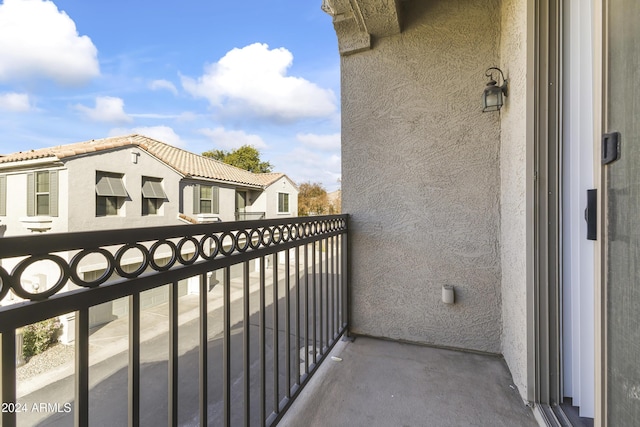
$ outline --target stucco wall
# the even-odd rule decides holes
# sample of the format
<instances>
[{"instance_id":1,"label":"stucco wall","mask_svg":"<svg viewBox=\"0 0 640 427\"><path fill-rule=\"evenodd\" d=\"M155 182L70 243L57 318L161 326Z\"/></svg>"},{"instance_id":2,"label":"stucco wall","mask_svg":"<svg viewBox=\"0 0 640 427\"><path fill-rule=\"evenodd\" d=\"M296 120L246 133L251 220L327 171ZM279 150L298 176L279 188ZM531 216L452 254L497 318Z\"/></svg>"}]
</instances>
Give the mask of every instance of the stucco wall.
<instances>
[{"instance_id":1,"label":"stucco wall","mask_svg":"<svg viewBox=\"0 0 640 427\"><path fill-rule=\"evenodd\" d=\"M198 184L205 185L212 185L218 187L219 207L219 212L216 214L206 214L209 216L218 218L222 221L235 221L236 187L231 185L199 180L194 180L190 179L181 181L180 186L182 212L197 219L198 215L193 213L194 185Z\"/></svg>"},{"instance_id":2,"label":"stucco wall","mask_svg":"<svg viewBox=\"0 0 640 427\"><path fill-rule=\"evenodd\" d=\"M282 177L273 183L265 189L264 194L266 206L266 218L275 218L291 216L298 216L298 191L292 182L287 177ZM278 193L284 193L289 194L289 211L285 213L278 212Z\"/></svg>"},{"instance_id":3,"label":"stucco wall","mask_svg":"<svg viewBox=\"0 0 640 427\"><path fill-rule=\"evenodd\" d=\"M501 349L500 264L500 172L499 165L500 135L499 114L482 114L480 96L486 83L485 68L498 65L500 30L499 1L436 0L401 2L403 30L400 34L374 40L373 49L342 57L343 212L351 214L351 242L352 330L358 333L439 345L499 353ZM446 305L441 302L441 285L454 285L456 290L456 305Z\"/></svg>"},{"instance_id":4,"label":"stucco wall","mask_svg":"<svg viewBox=\"0 0 640 427\"><path fill-rule=\"evenodd\" d=\"M68 231L68 222L67 218L68 212L67 196L68 182L68 172L63 166L51 165L43 165L41 169L34 169L30 171L16 171L2 172L2 175L6 177L6 186L7 190L6 199L6 216L0 216L0 237L8 237L20 235L29 235L38 233L28 230L20 219L27 218L27 172L54 171L58 171L58 216L53 217L47 216L47 219L51 220L51 228L48 232L58 233Z\"/></svg>"},{"instance_id":5,"label":"stucco wall","mask_svg":"<svg viewBox=\"0 0 640 427\"><path fill-rule=\"evenodd\" d=\"M527 119L526 112L527 44L527 0L502 0L501 67L509 81L509 97L500 113L501 117L501 238L503 345L503 353L522 398L526 397L527 361L527 304L526 214L526 152L526 127Z\"/></svg>"},{"instance_id":6,"label":"stucco wall","mask_svg":"<svg viewBox=\"0 0 640 427\"><path fill-rule=\"evenodd\" d=\"M146 227L181 224L177 218L179 204L178 197L178 184L180 176L174 171L143 150L127 148L73 159L66 163L69 173L69 182L70 188L68 201L69 207L69 224L68 231L85 231L106 229ZM96 171L109 172L123 174L123 181L129 195L119 215L96 217ZM163 202L161 214L142 216L142 196L141 192L143 176L161 178L163 187L168 199ZM132 162L132 152L138 153L136 163Z\"/></svg>"}]
</instances>

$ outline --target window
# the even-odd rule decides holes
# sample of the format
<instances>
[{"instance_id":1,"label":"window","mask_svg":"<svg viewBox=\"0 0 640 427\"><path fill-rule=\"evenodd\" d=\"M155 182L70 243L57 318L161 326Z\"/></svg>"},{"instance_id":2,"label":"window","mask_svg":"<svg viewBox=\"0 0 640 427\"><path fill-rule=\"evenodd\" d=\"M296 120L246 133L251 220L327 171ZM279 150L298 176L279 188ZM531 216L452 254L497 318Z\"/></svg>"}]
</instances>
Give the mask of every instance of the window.
<instances>
[{"instance_id":1,"label":"window","mask_svg":"<svg viewBox=\"0 0 640 427\"><path fill-rule=\"evenodd\" d=\"M289 213L289 194L287 193L278 193L278 213Z\"/></svg>"},{"instance_id":2,"label":"window","mask_svg":"<svg viewBox=\"0 0 640 427\"><path fill-rule=\"evenodd\" d=\"M219 214L219 191L218 187L205 185L196 184L194 187L194 214Z\"/></svg>"},{"instance_id":3,"label":"window","mask_svg":"<svg viewBox=\"0 0 640 427\"><path fill-rule=\"evenodd\" d=\"M58 171L42 171L27 174L27 216L58 216Z\"/></svg>"},{"instance_id":4,"label":"window","mask_svg":"<svg viewBox=\"0 0 640 427\"><path fill-rule=\"evenodd\" d=\"M0 216L6 216L6 202L7 198L6 189L6 183L7 177L5 176L0 176Z\"/></svg>"},{"instance_id":5,"label":"window","mask_svg":"<svg viewBox=\"0 0 640 427\"><path fill-rule=\"evenodd\" d=\"M162 179L158 178L144 177L142 179L142 215L159 215L163 201L167 198L162 186Z\"/></svg>"},{"instance_id":6,"label":"window","mask_svg":"<svg viewBox=\"0 0 640 427\"><path fill-rule=\"evenodd\" d=\"M50 199L50 187L49 172L37 172L36 175L36 215L49 215Z\"/></svg>"},{"instance_id":7,"label":"window","mask_svg":"<svg viewBox=\"0 0 640 427\"><path fill-rule=\"evenodd\" d=\"M120 174L97 171L96 174L96 216L109 216L118 215L121 207L128 196L122 179L124 175Z\"/></svg>"}]
</instances>

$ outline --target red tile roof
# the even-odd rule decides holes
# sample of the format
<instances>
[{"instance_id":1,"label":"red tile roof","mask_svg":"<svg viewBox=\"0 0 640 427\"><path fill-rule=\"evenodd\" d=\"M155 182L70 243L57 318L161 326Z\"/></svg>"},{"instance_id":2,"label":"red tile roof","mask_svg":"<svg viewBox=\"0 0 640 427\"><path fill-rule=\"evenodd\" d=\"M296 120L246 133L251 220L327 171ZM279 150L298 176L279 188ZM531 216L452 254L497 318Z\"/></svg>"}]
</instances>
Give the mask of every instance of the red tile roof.
<instances>
[{"instance_id":1,"label":"red tile roof","mask_svg":"<svg viewBox=\"0 0 640 427\"><path fill-rule=\"evenodd\" d=\"M142 135L134 134L130 135L106 138L9 154L0 158L0 164L22 161L50 158L52 161L72 158L76 156L131 146L136 146L146 151L177 171L186 177L201 178L227 182L231 182L256 187L266 187L284 175L280 173L255 174L210 158L204 157Z\"/></svg>"}]
</instances>

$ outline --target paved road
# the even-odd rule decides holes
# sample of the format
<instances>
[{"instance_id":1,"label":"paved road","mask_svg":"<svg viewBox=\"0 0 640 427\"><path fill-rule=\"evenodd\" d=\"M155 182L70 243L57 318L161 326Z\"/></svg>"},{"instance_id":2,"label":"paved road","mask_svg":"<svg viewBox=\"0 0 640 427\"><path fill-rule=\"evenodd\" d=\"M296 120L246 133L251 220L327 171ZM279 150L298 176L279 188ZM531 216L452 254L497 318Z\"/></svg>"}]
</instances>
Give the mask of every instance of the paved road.
<instances>
[{"instance_id":1,"label":"paved road","mask_svg":"<svg viewBox=\"0 0 640 427\"><path fill-rule=\"evenodd\" d=\"M126 351L90 367L90 426L127 426L127 406L128 356ZM140 399L141 425L157 427L167 425L168 402L168 335L164 334L143 343L141 350L141 394ZM180 356L179 361L179 426L199 425L198 354L198 322L194 320L181 325L179 331ZM73 377L69 377L46 386L20 400L30 405L34 402L57 402L62 405L66 402L71 402L71 412L43 413L29 412L18 416L18 426L73 426ZM222 426L222 308L209 312L208 370L209 396L208 416L210 425ZM244 417L243 368L243 315L242 298L232 302L231 321L233 325L231 333L232 425L242 425ZM249 324L250 336L251 425L258 425L260 418L260 366L259 343L259 292L255 291L250 296L251 315ZM272 287L267 285L266 294L267 306L265 311L266 317L266 414L273 410L273 322ZM281 283L278 303L279 311L278 329L279 343L279 397L283 398L285 387L285 312L284 285ZM301 312L301 337L296 347L294 333L295 311L291 309L291 375L293 383L298 368L295 364L295 356L299 349L305 347L304 334L304 312ZM292 281L292 308L295 288Z\"/></svg>"}]
</instances>

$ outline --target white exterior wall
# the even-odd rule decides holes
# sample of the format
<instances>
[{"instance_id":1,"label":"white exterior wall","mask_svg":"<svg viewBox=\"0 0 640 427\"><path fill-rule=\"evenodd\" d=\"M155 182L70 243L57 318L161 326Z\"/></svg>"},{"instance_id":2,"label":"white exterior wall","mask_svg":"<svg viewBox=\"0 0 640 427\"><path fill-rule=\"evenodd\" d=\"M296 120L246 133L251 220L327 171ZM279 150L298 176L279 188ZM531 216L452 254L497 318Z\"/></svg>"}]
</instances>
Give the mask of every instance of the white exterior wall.
<instances>
[{"instance_id":1,"label":"white exterior wall","mask_svg":"<svg viewBox=\"0 0 640 427\"><path fill-rule=\"evenodd\" d=\"M267 198L264 195L265 192L261 190L252 190L247 190L247 199L246 212L266 212L266 202Z\"/></svg>"}]
</instances>

